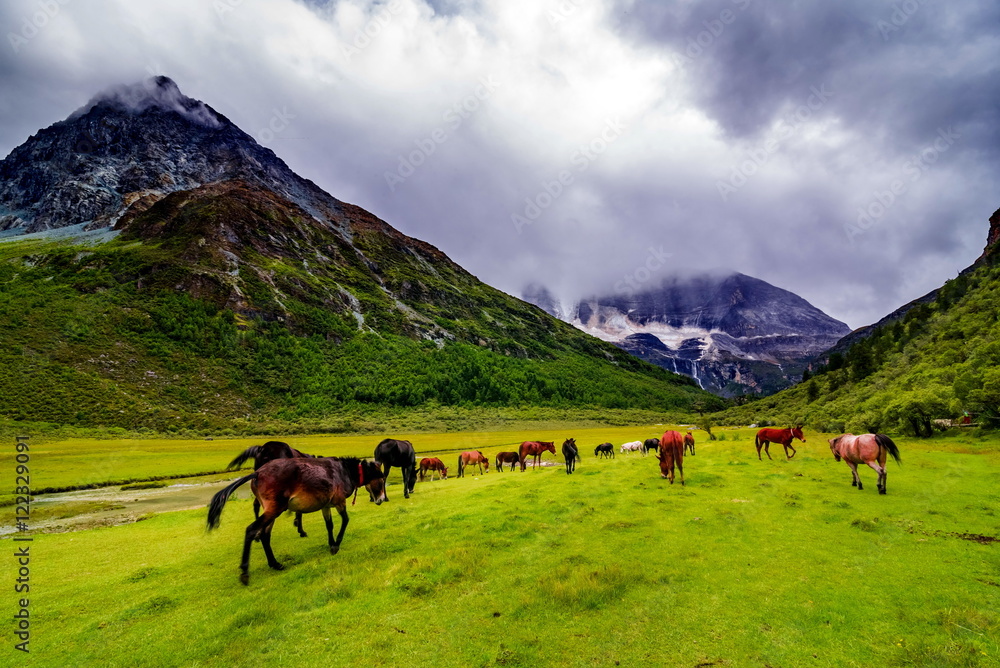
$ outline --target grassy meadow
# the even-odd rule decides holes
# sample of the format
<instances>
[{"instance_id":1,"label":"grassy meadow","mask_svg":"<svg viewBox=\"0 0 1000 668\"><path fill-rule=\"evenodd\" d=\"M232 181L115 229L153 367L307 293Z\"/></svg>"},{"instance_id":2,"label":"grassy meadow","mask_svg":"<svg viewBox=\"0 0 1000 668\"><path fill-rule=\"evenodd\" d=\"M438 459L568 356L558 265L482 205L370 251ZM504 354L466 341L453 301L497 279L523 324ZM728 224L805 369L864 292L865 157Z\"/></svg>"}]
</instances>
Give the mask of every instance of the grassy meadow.
<instances>
[{"instance_id":1,"label":"grassy meadow","mask_svg":"<svg viewBox=\"0 0 1000 668\"><path fill-rule=\"evenodd\" d=\"M402 497L397 470L390 476L390 502L378 507L359 496L339 555L329 555L320 514L304 517L309 538L298 538L289 516L278 518L271 542L286 571L268 570L259 545L253 545L249 587L237 580L243 530L252 517L249 499L230 500L218 530L206 534L204 510L164 513L130 525L35 536L31 549L31 666L254 666L258 665L477 666L1000 666L1000 545L987 539L1000 535L1000 440L955 435L926 440L898 438L903 464L889 463L888 496L877 495L874 471L863 470L864 491L851 488L849 468L833 461L823 436L811 431L791 462L772 446L773 461L758 462L749 429L719 431L725 439L709 443L699 431L697 456L685 458L686 487L661 480L654 456L619 455L613 460L594 459L594 445L656 436L662 426L567 429L548 424L546 429L482 433L392 434L413 440L419 456L439 453L451 471L459 449L480 449L490 457L527 437L557 441L575 435L584 458L572 476L561 466L419 483L409 501ZM123 443L123 455L110 442L49 443L32 452L33 473L54 485L85 476L134 477L223 468L235 453L261 439L207 441L139 441ZM370 454L379 436L289 437L293 447L322 454ZM8 632L3 661L25 661ZM13 581L12 559L6 559L3 574Z\"/></svg>"}]
</instances>

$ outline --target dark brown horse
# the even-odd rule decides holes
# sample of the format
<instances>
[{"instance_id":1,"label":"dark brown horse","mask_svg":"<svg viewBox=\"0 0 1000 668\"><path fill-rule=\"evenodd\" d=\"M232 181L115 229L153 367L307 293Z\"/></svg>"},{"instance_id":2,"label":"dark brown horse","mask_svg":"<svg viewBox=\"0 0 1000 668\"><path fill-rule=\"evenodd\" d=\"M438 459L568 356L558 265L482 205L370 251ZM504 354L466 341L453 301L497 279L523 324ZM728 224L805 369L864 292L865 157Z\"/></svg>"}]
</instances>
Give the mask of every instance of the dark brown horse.
<instances>
[{"instance_id":1,"label":"dark brown horse","mask_svg":"<svg viewBox=\"0 0 1000 668\"><path fill-rule=\"evenodd\" d=\"M901 463L897 446L887 435L878 433L874 434L869 433L861 435L845 434L829 440L831 450L836 461L843 459L852 470L852 486L856 486L859 491L863 489L861 479L857 471L858 464L866 464L878 473L877 487L880 494L886 494L887 473L886 468L887 455L891 455L897 463Z\"/></svg>"},{"instance_id":2,"label":"dark brown horse","mask_svg":"<svg viewBox=\"0 0 1000 668\"><path fill-rule=\"evenodd\" d=\"M516 452L511 452L499 452L496 456L496 466L498 471L503 471L503 464L509 464L510 470L514 470L514 467L520 462L519 454Z\"/></svg>"},{"instance_id":3,"label":"dark brown horse","mask_svg":"<svg viewBox=\"0 0 1000 668\"><path fill-rule=\"evenodd\" d=\"M595 447L595 457L607 457L614 458L615 456L614 447L612 443L606 442Z\"/></svg>"},{"instance_id":4,"label":"dark brown horse","mask_svg":"<svg viewBox=\"0 0 1000 668\"><path fill-rule=\"evenodd\" d=\"M671 485L674 481L674 470L675 464L679 472L681 485L684 485L683 463L684 441L682 434L673 430L665 432L660 440L659 455L659 463L661 471L661 478L668 478Z\"/></svg>"},{"instance_id":5,"label":"dark brown horse","mask_svg":"<svg viewBox=\"0 0 1000 668\"><path fill-rule=\"evenodd\" d=\"M695 453L695 441L693 436L690 432L686 432L684 436L685 455L689 453L692 457Z\"/></svg>"},{"instance_id":6,"label":"dark brown horse","mask_svg":"<svg viewBox=\"0 0 1000 668\"><path fill-rule=\"evenodd\" d=\"M417 476L415 452L412 445L409 441L386 438L376 446L374 453L374 459L382 468L385 479L387 482L392 465L401 468L404 487L404 497L409 499L409 495L413 490Z\"/></svg>"},{"instance_id":7,"label":"dark brown horse","mask_svg":"<svg viewBox=\"0 0 1000 668\"><path fill-rule=\"evenodd\" d=\"M465 473L465 468L470 465L475 465L479 467L479 471L481 475L489 470L489 460L479 451L465 451L460 454L458 462L458 473L457 477L464 477Z\"/></svg>"},{"instance_id":8,"label":"dark brown horse","mask_svg":"<svg viewBox=\"0 0 1000 668\"><path fill-rule=\"evenodd\" d=\"M800 425L783 429L777 429L765 428L758 431L755 439L755 443L759 460L761 460L761 447L763 446L765 454L771 459L768 448L770 443L773 442L782 444L785 450L786 458L790 460L796 453L795 448L791 445L793 438L798 438L802 443L806 442ZM790 448L792 452L791 456L788 453Z\"/></svg>"},{"instance_id":9,"label":"dark brown horse","mask_svg":"<svg viewBox=\"0 0 1000 668\"><path fill-rule=\"evenodd\" d=\"M658 438L653 438L644 440L642 447L643 457L651 450L658 450L660 442Z\"/></svg>"},{"instance_id":10,"label":"dark brown horse","mask_svg":"<svg viewBox=\"0 0 1000 668\"><path fill-rule=\"evenodd\" d=\"M237 470L249 459L253 458L255 471L265 464L276 459L293 458L315 458L316 455L307 454L290 447L287 443L278 441L269 441L261 445L248 448L229 463L226 470ZM302 526L302 513L295 513L294 525L298 530L300 537L308 537ZM254 497L253 508L255 518L259 518L260 502Z\"/></svg>"},{"instance_id":11,"label":"dark brown horse","mask_svg":"<svg viewBox=\"0 0 1000 668\"><path fill-rule=\"evenodd\" d=\"M564 457L567 474L572 474L575 469L575 462L580 459L579 452L574 438L570 438L565 440L561 447L562 453Z\"/></svg>"},{"instance_id":12,"label":"dark brown horse","mask_svg":"<svg viewBox=\"0 0 1000 668\"><path fill-rule=\"evenodd\" d=\"M436 472L440 473L442 479L447 479L447 469L441 460L437 458L422 458L419 464L419 477L421 481L424 481L426 472L431 470L431 479L434 480L434 473Z\"/></svg>"},{"instance_id":13,"label":"dark brown horse","mask_svg":"<svg viewBox=\"0 0 1000 668\"><path fill-rule=\"evenodd\" d=\"M274 460L263 465L255 472L239 479L214 495L210 503L207 521L209 530L216 528L219 524L224 506L230 495L240 486L252 480L251 488L264 512L246 528L240 567L240 581L245 585L249 583L248 566L251 546L254 540L260 540L269 566L277 571L284 568L275 558L269 541L275 519L287 509L301 514L322 510L328 533L328 542L331 554L338 553L349 520L345 501L362 486L367 486L379 505L384 499L384 475L376 463L356 458L323 457L311 459L294 458ZM341 518L339 533L334 540L331 507L336 508Z\"/></svg>"},{"instance_id":14,"label":"dark brown horse","mask_svg":"<svg viewBox=\"0 0 1000 668\"><path fill-rule=\"evenodd\" d=\"M553 442L548 442L526 441L519 446L520 467L522 472L526 470L526 461L528 456L533 457L533 469L540 463L542 454L547 451L551 452L554 456L556 454L555 447Z\"/></svg>"}]
</instances>

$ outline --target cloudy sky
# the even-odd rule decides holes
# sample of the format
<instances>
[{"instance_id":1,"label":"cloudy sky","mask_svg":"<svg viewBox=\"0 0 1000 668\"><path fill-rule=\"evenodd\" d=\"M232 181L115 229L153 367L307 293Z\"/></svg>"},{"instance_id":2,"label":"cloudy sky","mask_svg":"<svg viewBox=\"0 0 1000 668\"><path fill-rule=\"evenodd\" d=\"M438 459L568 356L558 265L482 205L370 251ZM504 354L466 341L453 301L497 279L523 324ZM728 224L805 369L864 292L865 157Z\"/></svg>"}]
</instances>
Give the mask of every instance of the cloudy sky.
<instances>
[{"instance_id":1,"label":"cloudy sky","mask_svg":"<svg viewBox=\"0 0 1000 668\"><path fill-rule=\"evenodd\" d=\"M993 0L772 0L332 0L328 2L296 0L6 0L0 8L0 155L5 155L38 129L62 119L102 89L159 74L171 76L185 94L208 103L336 197L363 206L406 233L433 243L481 279L515 295L529 282L543 283L567 300L589 293L648 286L675 272L734 269L791 290L853 327L869 323L953 277L982 252L990 216L1000 205L1000 5Z\"/></svg>"}]
</instances>

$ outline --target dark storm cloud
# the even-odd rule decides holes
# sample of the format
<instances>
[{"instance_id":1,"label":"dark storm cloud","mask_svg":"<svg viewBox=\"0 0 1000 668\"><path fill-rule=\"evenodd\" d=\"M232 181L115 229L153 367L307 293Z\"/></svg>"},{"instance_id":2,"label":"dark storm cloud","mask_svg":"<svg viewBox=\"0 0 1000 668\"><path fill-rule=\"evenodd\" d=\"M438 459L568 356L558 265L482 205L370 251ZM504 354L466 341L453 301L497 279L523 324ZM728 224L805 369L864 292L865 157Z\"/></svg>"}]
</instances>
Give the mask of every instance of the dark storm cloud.
<instances>
[{"instance_id":1,"label":"dark storm cloud","mask_svg":"<svg viewBox=\"0 0 1000 668\"><path fill-rule=\"evenodd\" d=\"M481 279L516 295L527 283L542 282L566 299L608 290L624 280L709 269L737 270L791 290L853 326L866 324L942 283L979 256L998 197L998 5L993 2L818 2L597 0L178 0L168 3L97 0L90 3L13 0L0 6L0 153L5 154L37 130L67 116L102 90L162 73L174 78L183 93L212 106L336 197L361 205L406 233L435 244Z\"/></svg>"}]
</instances>

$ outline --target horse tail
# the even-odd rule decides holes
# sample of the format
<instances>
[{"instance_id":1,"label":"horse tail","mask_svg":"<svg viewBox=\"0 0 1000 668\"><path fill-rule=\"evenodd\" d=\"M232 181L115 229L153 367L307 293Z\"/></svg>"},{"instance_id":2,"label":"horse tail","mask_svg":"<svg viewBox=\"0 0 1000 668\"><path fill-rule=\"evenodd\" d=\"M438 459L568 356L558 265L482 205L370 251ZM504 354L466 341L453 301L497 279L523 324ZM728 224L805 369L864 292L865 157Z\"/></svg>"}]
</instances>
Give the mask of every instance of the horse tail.
<instances>
[{"instance_id":1,"label":"horse tail","mask_svg":"<svg viewBox=\"0 0 1000 668\"><path fill-rule=\"evenodd\" d=\"M257 473L254 472L237 480L215 494L211 500L207 519L209 531L219 526L222 510L230 495L239 487L249 481L257 478Z\"/></svg>"},{"instance_id":2,"label":"horse tail","mask_svg":"<svg viewBox=\"0 0 1000 668\"><path fill-rule=\"evenodd\" d=\"M877 433L875 435L875 439L878 446L887 450L888 452L899 465L901 461L899 455L899 450L895 443L885 434Z\"/></svg>"},{"instance_id":3,"label":"horse tail","mask_svg":"<svg viewBox=\"0 0 1000 668\"><path fill-rule=\"evenodd\" d=\"M260 453L262 446L253 446L246 449L244 452L240 454L231 461L226 468L227 470L238 469L248 460L257 457Z\"/></svg>"}]
</instances>

